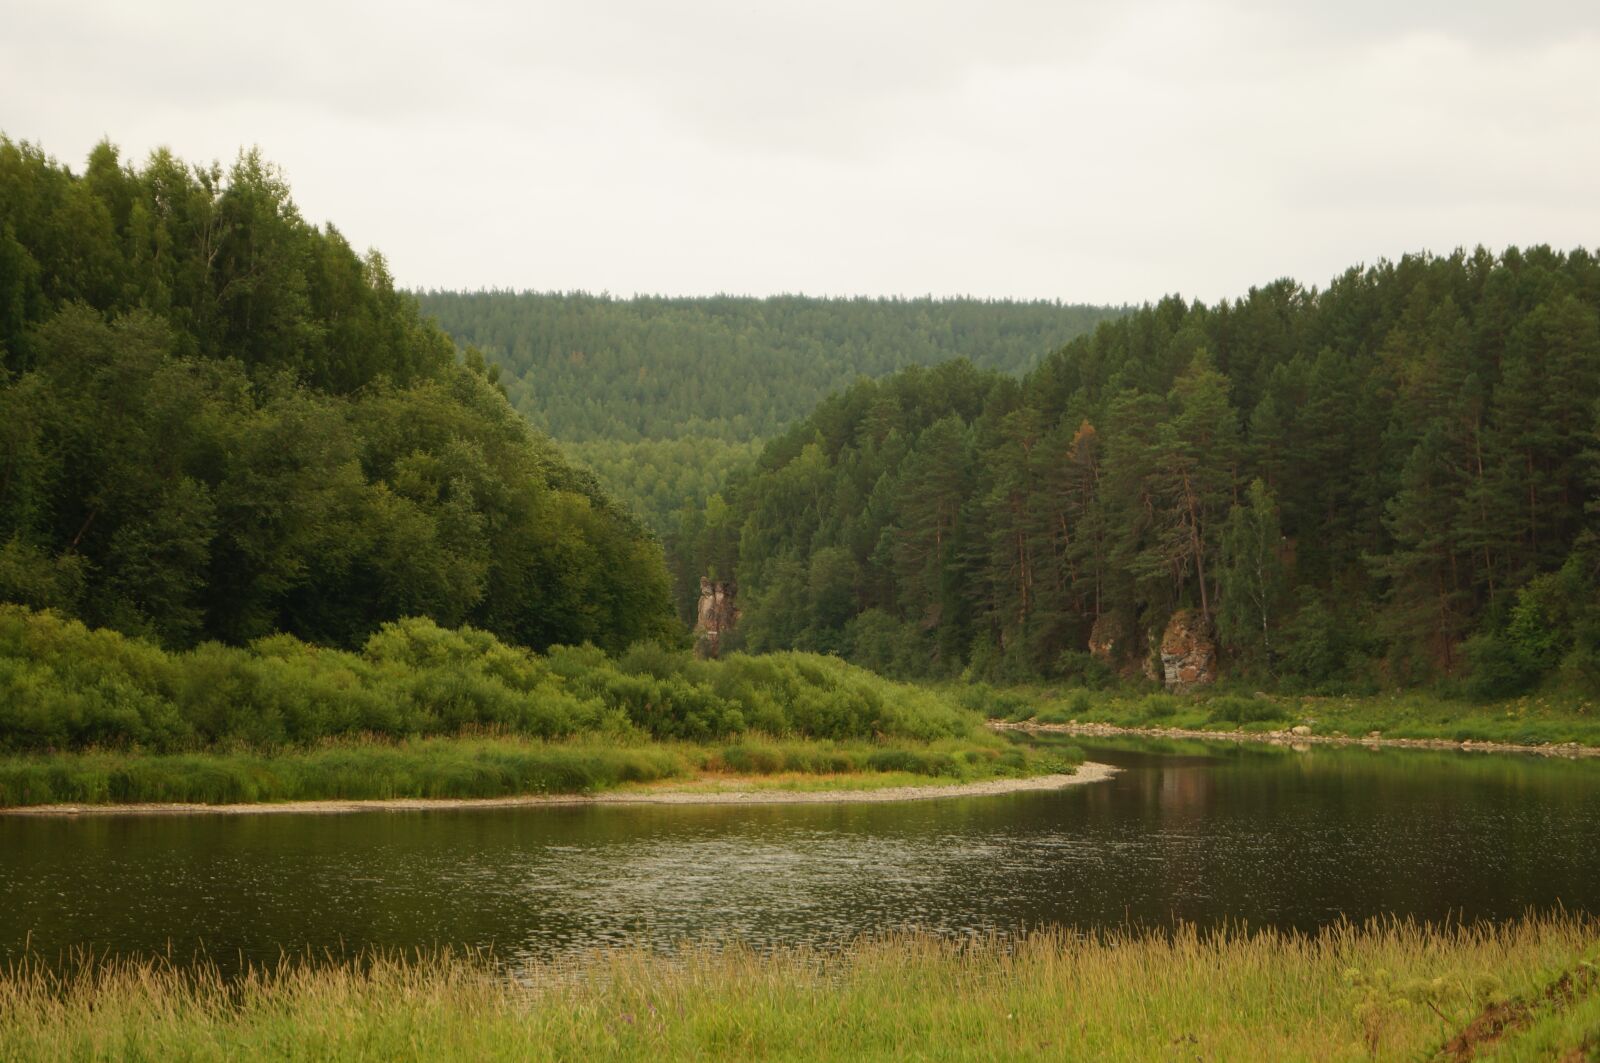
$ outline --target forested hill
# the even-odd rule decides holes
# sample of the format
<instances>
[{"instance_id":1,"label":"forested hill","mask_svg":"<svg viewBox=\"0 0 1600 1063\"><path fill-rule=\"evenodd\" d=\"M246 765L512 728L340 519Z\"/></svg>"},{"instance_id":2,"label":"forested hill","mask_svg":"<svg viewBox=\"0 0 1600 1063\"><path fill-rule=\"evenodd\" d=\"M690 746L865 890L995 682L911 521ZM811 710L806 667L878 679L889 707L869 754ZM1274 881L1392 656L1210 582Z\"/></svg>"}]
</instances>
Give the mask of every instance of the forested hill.
<instances>
[{"instance_id":1,"label":"forested hill","mask_svg":"<svg viewBox=\"0 0 1600 1063\"><path fill-rule=\"evenodd\" d=\"M835 651L888 672L1022 677L1101 674L1102 665L1085 653L1094 630L1120 669L1140 669L1175 610L1192 607L1215 624L1229 670L1313 688L1463 674L1482 693L1510 692L1549 675L1600 686L1600 265L1591 253L1536 249L1413 257L1347 272L1322 292L1282 281L1210 307L1168 298L1072 342L1019 381L961 363L856 384L767 446L758 466L686 535L683 569L738 576L750 647L796 646Z\"/></svg>"},{"instance_id":2,"label":"forested hill","mask_svg":"<svg viewBox=\"0 0 1600 1063\"><path fill-rule=\"evenodd\" d=\"M491 362L502 367L507 393L518 410L555 438L570 442L664 440L692 437L741 442L770 436L811 411L820 400L862 376L877 377L910 365L929 365L961 356L1003 372L1020 372L1119 311L1101 307L1001 300L774 297L616 298L583 293L421 292L421 306L457 341L480 348Z\"/></svg>"},{"instance_id":3,"label":"forested hill","mask_svg":"<svg viewBox=\"0 0 1600 1063\"><path fill-rule=\"evenodd\" d=\"M332 226L320 230L301 219L279 174L250 152L229 169L190 166L161 151L140 168L125 164L107 143L96 148L81 174L0 135L0 597L181 646L212 638L238 643L280 631L343 646L357 643L384 621L413 614L484 627L508 640L535 647L588 640L616 649L673 625L661 549L633 519L513 411L482 362L459 364L454 343L394 287L379 255L358 256Z\"/></svg>"},{"instance_id":4,"label":"forested hill","mask_svg":"<svg viewBox=\"0 0 1600 1063\"><path fill-rule=\"evenodd\" d=\"M666 539L673 539L685 510L700 512L733 470L749 465L764 440L810 412L820 400L862 377L877 377L909 365L928 365L961 357L1004 372L1019 372L1121 310L1054 303L945 299L810 298L801 296L620 299L579 293L492 292L420 292L421 305L461 344L483 351L519 412L552 436Z\"/></svg>"}]
</instances>

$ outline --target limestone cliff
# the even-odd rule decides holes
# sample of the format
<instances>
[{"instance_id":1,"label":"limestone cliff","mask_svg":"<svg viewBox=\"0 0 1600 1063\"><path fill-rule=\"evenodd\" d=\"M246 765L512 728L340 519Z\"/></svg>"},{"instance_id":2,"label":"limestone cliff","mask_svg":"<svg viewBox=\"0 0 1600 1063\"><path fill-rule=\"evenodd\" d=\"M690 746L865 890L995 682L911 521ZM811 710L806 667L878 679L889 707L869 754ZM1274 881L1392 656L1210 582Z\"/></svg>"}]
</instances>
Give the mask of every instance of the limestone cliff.
<instances>
[{"instance_id":1,"label":"limestone cliff","mask_svg":"<svg viewBox=\"0 0 1600 1063\"><path fill-rule=\"evenodd\" d=\"M715 658L719 656L726 638L736 626L740 616L736 601L736 586L730 581L716 581L703 577L700 582L700 593L695 631L695 653L701 658Z\"/></svg>"},{"instance_id":2,"label":"limestone cliff","mask_svg":"<svg viewBox=\"0 0 1600 1063\"><path fill-rule=\"evenodd\" d=\"M1169 691L1183 693L1215 682L1217 675L1217 651L1209 620L1197 610L1185 609L1173 614L1166 628L1159 648L1164 684Z\"/></svg>"},{"instance_id":3,"label":"limestone cliff","mask_svg":"<svg viewBox=\"0 0 1600 1063\"><path fill-rule=\"evenodd\" d=\"M1087 647L1091 655L1115 668L1127 654L1127 648L1124 636L1124 625L1111 614L1102 614L1094 622L1089 635Z\"/></svg>"}]
</instances>

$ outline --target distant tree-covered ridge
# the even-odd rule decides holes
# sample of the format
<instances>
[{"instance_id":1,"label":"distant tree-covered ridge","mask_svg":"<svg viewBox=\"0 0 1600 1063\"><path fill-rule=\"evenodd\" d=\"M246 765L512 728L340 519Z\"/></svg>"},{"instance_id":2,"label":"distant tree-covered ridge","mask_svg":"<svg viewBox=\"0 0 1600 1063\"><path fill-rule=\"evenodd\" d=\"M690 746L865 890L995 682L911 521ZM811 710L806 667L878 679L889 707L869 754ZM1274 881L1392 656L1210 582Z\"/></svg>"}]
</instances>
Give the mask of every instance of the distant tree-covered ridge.
<instances>
[{"instance_id":1,"label":"distant tree-covered ridge","mask_svg":"<svg viewBox=\"0 0 1600 1063\"><path fill-rule=\"evenodd\" d=\"M135 168L102 143L79 175L29 145L0 137L0 597L183 647L211 638L238 644L278 631L341 646L360 645L381 623L414 614L483 628L510 642L536 647L586 641L614 649L672 630L668 589L660 548L638 523L515 413L482 361L459 362L455 345L392 282L379 255L357 256L333 226L318 229L301 218L280 175L251 151L230 168L187 166L163 150Z\"/></svg>"},{"instance_id":2,"label":"distant tree-covered ridge","mask_svg":"<svg viewBox=\"0 0 1600 1063\"><path fill-rule=\"evenodd\" d=\"M511 403L537 426L563 442L665 440L694 437L740 442L771 436L859 377L878 377L911 365L930 365L960 357L1002 372L1021 372L1121 310L1048 301L912 298L823 298L789 295L762 298L733 296L616 298L582 293L488 291L464 292L419 292L422 309L462 344L476 346L502 373Z\"/></svg>"},{"instance_id":3,"label":"distant tree-covered ridge","mask_svg":"<svg viewBox=\"0 0 1600 1063\"><path fill-rule=\"evenodd\" d=\"M753 473L734 479L724 502L684 529L677 565L738 576L749 647L832 650L890 673L1097 677L1106 665L1088 654L1092 632L1118 668L1139 669L1175 610L1190 607L1215 626L1230 670L1305 686L1401 682L1463 674L1481 694L1510 694L1552 675L1600 688L1600 263L1592 253L1539 248L1408 257L1346 272L1322 292L1284 280L1210 307L1169 298L1071 342L1019 380L959 362L854 384L768 445Z\"/></svg>"},{"instance_id":4,"label":"distant tree-covered ridge","mask_svg":"<svg viewBox=\"0 0 1600 1063\"><path fill-rule=\"evenodd\" d=\"M763 441L810 412L820 400L863 377L878 377L910 365L930 365L961 357L1004 372L1019 373L1121 310L1043 301L982 300L969 298L661 297L616 298L579 293L489 292L419 292L421 304L453 337L492 364L514 405L663 537L674 538L686 515L700 512L732 471L750 463ZM686 607L697 578L679 586L680 610Z\"/></svg>"}]
</instances>

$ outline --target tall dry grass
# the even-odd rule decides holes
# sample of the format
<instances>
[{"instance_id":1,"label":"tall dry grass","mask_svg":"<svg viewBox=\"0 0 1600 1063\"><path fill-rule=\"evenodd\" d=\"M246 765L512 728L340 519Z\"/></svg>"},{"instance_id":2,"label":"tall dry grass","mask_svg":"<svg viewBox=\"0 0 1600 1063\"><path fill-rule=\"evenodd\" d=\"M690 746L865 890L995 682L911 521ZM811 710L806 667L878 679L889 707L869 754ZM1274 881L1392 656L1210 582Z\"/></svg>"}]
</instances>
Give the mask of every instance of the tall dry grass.
<instances>
[{"instance_id":1,"label":"tall dry grass","mask_svg":"<svg viewBox=\"0 0 1600 1063\"><path fill-rule=\"evenodd\" d=\"M213 970L178 969L159 961L83 962L62 974L27 962L0 975L0 1059L528 1059L1339 1060L1431 1058L1489 1008L1515 1017L1498 1036L1476 1044L1474 1058L1541 1059L1600 1040L1600 988L1592 974L1600 928L1593 919L1556 914L1500 925L1432 928L1405 921L1336 926L1314 936L1269 932L1115 932L1090 936L1054 929L1016 938L955 941L912 933L865 940L842 952L685 949L669 956L628 949L511 969L478 955L378 956L343 962L295 960L227 982ZM1549 991L1566 974L1566 994Z\"/></svg>"}]
</instances>

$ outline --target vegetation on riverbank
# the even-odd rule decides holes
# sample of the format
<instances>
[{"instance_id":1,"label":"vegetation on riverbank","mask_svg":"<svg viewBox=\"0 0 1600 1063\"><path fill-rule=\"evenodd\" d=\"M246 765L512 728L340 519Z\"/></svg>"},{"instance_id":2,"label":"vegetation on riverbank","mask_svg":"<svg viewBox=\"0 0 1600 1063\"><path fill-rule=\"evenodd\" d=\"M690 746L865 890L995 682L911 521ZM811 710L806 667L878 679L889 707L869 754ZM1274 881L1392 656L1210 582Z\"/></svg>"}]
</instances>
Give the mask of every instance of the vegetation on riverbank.
<instances>
[{"instance_id":1,"label":"vegetation on riverbank","mask_svg":"<svg viewBox=\"0 0 1600 1063\"><path fill-rule=\"evenodd\" d=\"M281 634L236 647L208 644L182 652L22 607L0 605L0 753L133 745L161 752L210 748L229 743L267 747L362 735L396 738L453 734L480 727L549 740L586 734L704 741L748 732L830 739L902 738L920 741L980 735L982 718L939 692L892 682L832 658L797 653L698 661L687 653L644 642L613 658L592 647L554 647L545 655L505 644L490 634L467 627L450 630L418 617L385 625L354 652L315 646Z\"/></svg>"},{"instance_id":2,"label":"vegetation on riverbank","mask_svg":"<svg viewBox=\"0 0 1600 1063\"><path fill-rule=\"evenodd\" d=\"M902 774L957 781L1047 773L1073 761L1073 752L1030 750L986 731L980 714L937 691L895 683L831 658L798 653L704 661L647 642L613 658L592 647L554 647L544 655L503 644L489 633L414 618L383 626L358 652L313 646L281 634L239 648L208 644L183 652L18 606L0 605L0 755L0 804L272 801L322 798L487 797L534 793L583 793L629 783L724 774Z\"/></svg>"},{"instance_id":3,"label":"vegetation on riverbank","mask_svg":"<svg viewBox=\"0 0 1600 1063\"><path fill-rule=\"evenodd\" d=\"M1427 929L1408 922L1334 926L1312 937L1272 932L1074 934L1053 929L1024 937L959 943L918 934L864 941L840 953L693 950L669 957L629 949L508 973L479 956L370 957L342 963L292 961L227 984L213 971L193 972L145 962L105 962L58 974L27 963L0 976L0 1057L34 1058L601 1059L1260 1059L1289 1060L1592 1058L1600 1039L1599 926L1579 917L1553 916L1497 925Z\"/></svg>"},{"instance_id":4,"label":"vegetation on riverbank","mask_svg":"<svg viewBox=\"0 0 1600 1063\"><path fill-rule=\"evenodd\" d=\"M962 703L982 708L989 717L1016 722L1103 724L1134 728L1263 732L1308 725L1317 735L1363 737L1376 730L1382 737L1502 743L1535 746L1575 743L1600 747L1600 698L1570 692L1532 695L1492 702L1464 701L1422 691L1368 696L1324 697L1280 695L1257 692L1223 692L1182 696L1160 693L1022 688L995 690L980 684L957 692Z\"/></svg>"},{"instance_id":5,"label":"vegetation on riverbank","mask_svg":"<svg viewBox=\"0 0 1600 1063\"><path fill-rule=\"evenodd\" d=\"M1043 750L992 740L945 739L939 742L783 739L753 734L727 744L635 741L624 744L586 739L550 742L511 737L474 737L344 741L307 749L159 754L107 751L0 757L0 808L44 805L231 804L326 800L467 799L538 795L578 795L676 780L689 792L874 789L1006 779L1069 770L1082 756L1072 747Z\"/></svg>"}]
</instances>

